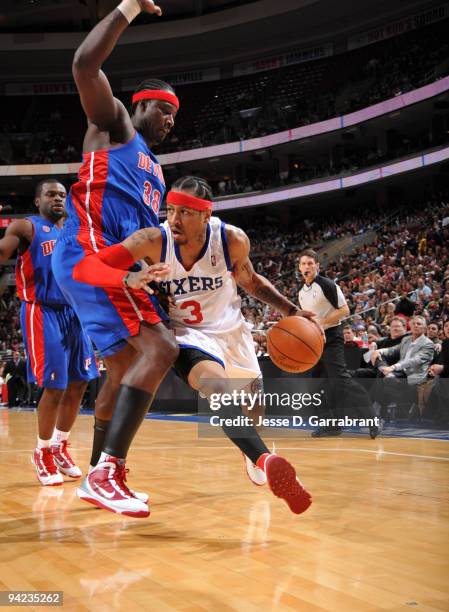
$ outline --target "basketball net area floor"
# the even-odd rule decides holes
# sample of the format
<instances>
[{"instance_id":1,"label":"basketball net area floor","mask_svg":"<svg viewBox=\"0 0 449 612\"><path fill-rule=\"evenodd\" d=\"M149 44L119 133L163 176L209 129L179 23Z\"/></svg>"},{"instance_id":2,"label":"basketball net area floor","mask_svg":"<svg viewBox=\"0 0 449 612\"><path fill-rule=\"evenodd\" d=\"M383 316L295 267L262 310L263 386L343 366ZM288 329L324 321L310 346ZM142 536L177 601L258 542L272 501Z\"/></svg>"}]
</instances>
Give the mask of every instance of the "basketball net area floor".
<instances>
[{"instance_id":1,"label":"basketball net area floor","mask_svg":"<svg viewBox=\"0 0 449 612\"><path fill-rule=\"evenodd\" d=\"M449 607L449 443L448 439L382 437L372 441L367 436L313 439L306 433L294 438L276 438L276 429L265 432L264 438L293 463L315 501L304 515L296 516L265 487L255 487L246 476L241 455L226 438L199 439L196 422L152 419L144 421L128 457L130 487L151 493L151 515L146 519L131 519L97 509L75 497L77 481L66 481L62 487L41 487L29 462L36 431L36 414L2 409L0 413L1 494L0 499L0 590L63 591L63 610L215 611L364 611L392 610L447 611ZM92 416L80 415L70 439L72 453L83 470L88 466L92 433Z\"/></svg>"}]
</instances>

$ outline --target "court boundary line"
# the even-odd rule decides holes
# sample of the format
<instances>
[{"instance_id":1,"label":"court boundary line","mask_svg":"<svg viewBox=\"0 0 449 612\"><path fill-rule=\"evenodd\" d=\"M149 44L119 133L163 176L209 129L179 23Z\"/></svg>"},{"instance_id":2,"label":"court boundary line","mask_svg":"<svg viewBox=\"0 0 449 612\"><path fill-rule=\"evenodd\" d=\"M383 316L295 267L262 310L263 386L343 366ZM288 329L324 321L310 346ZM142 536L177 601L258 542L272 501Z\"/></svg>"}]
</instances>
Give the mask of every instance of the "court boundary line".
<instances>
[{"instance_id":1,"label":"court boundary line","mask_svg":"<svg viewBox=\"0 0 449 612\"><path fill-rule=\"evenodd\" d=\"M318 448L296 447L290 447L276 446L276 450L287 451L330 452L342 452L355 453L359 452L363 453L408 457L422 459L436 460L440 461L449 462L449 457L445 457L426 455L422 455L411 453L403 453L395 451L385 451L381 449L367 449L345 448ZM145 452L150 451L154 452L159 450L163 451L167 450L193 448L203 450L217 449L222 450L230 450L234 448L228 445L222 446L215 445L211 446L175 445L165 445L163 446L153 446L133 447L131 451ZM0 453L29 453L31 449L9 449L7 450L0 450ZM85 451L90 452L91 447L79 447L71 446L72 450L84 452Z\"/></svg>"}]
</instances>

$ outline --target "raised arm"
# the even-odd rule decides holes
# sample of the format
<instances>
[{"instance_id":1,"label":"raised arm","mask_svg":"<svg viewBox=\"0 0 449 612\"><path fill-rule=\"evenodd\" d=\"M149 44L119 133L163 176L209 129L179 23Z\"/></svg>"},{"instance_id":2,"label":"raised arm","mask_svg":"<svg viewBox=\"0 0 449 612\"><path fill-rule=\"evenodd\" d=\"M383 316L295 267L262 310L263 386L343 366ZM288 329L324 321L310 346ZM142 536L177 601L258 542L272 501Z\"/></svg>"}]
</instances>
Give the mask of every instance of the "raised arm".
<instances>
[{"instance_id":1,"label":"raised arm","mask_svg":"<svg viewBox=\"0 0 449 612\"><path fill-rule=\"evenodd\" d=\"M132 138L134 131L130 118L124 106L118 99L114 98L109 82L101 67L116 45L119 38L134 17L143 11L161 16L161 9L151 0L123 0L120 5L95 26L82 43L75 53L72 68L73 75L80 95L81 103L90 123L94 124L102 131L114 132L115 140L122 142L126 142Z\"/></svg>"},{"instance_id":2,"label":"raised arm","mask_svg":"<svg viewBox=\"0 0 449 612\"><path fill-rule=\"evenodd\" d=\"M278 310L285 316L290 316L295 315L310 318L314 316L311 312L301 310L277 290L268 279L256 273L249 258L250 246L250 242L246 234L240 229L233 226L227 226L226 229L230 255L231 260L233 264L234 276L237 285L243 289L249 294L269 305L274 309Z\"/></svg>"},{"instance_id":3,"label":"raised arm","mask_svg":"<svg viewBox=\"0 0 449 612\"><path fill-rule=\"evenodd\" d=\"M27 246L32 241L33 235L33 230L32 223L26 219L21 219L12 222L7 228L4 236L0 241L0 264L1 264L9 260L19 246Z\"/></svg>"}]
</instances>

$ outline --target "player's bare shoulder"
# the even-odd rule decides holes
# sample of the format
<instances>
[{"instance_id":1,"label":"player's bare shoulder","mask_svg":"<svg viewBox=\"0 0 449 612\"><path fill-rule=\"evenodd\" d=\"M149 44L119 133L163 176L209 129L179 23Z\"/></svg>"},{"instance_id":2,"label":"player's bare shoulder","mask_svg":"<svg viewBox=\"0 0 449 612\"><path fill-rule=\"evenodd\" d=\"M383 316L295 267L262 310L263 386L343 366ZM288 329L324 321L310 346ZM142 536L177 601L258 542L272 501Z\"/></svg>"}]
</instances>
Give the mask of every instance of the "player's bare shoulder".
<instances>
[{"instance_id":1,"label":"player's bare shoulder","mask_svg":"<svg viewBox=\"0 0 449 612\"><path fill-rule=\"evenodd\" d=\"M237 259L247 256L249 252L250 246L250 241L246 233L242 229L235 226L226 224L226 235L228 243L228 247L232 258Z\"/></svg>"},{"instance_id":2,"label":"player's bare shoulder","mask_svg":"<svg viewBox=\"0 0 449 612\"><path fill-rule=\"evenodd\" d=\"M135 131L130 117L126 108L122 102L116 98L113 99L116 106L116 117L113 123L109 125L100 125L88 120L88 127L84 138L83 147L83 152L88 152L112 148L128 143L135 136Z\"/></svg>"},{"instance_id":3,"label":"player's bare shoulder","mask_svg":"<svg viewBox=\"0 0 449 612\"><path fill-rule=\"evenodd\" d=\"M7 228L5 234L7 236L14 236L23 241L31 243L33 236L33 226L32 222L28 219L15 219Z\"/></svg>"}]
</instances>

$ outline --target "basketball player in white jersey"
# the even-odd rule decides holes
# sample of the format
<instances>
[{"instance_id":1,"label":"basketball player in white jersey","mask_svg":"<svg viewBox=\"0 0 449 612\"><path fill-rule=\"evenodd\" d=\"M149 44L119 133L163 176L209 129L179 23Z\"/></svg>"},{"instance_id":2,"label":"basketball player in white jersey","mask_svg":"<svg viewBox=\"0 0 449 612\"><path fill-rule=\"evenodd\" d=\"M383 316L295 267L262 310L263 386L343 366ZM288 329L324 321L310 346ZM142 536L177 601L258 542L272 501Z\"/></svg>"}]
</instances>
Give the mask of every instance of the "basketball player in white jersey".
<instances>
[{"instance_id":1,"label":"basketball player in white jersey","mask_svg":"<svg viewBox=\"0 0 449 612\"><path fill-rule=\"evenodd\" d=\"M225 225L219 218L212 216L211 190L206 182L196 177L185 177L175 182L167 197L167 221L158 228L148 228L136 232L123 242L86 258L84 267L78 269L78 280L97 285L99 276L104 279L104 285L110 286L118 281L133 289L146 289L148 280L144 271L123 273L121 277L108 266L125 270L136 261L144 259L149 263L163 262L169 266L168 274L160 284L169 298L170 326L174 331L181 352L174 366L179 374L192 388L209 398L212 394L230 392L228 379L245 379L241 386L262 377L249 326L241 314L241 301L237 291L237 286L287 316L297 315L312 318L312 313L302 311L277 291L269 281L255 272L249 257L250 243L245 233L237 227ZM257 486L267 482L275 495L284 499L295 514L303 513L311 503L311 497L296 477L295 470L285 459L269 452L253 425L229 426L225 424L222 429L244 454L248 476ZM240 405L220 407L219 417L242 416ZM98 265L104 266L103 273L99 275ZM84 483L83 500L89 483Z\"/></svg>"}]
</instances>

